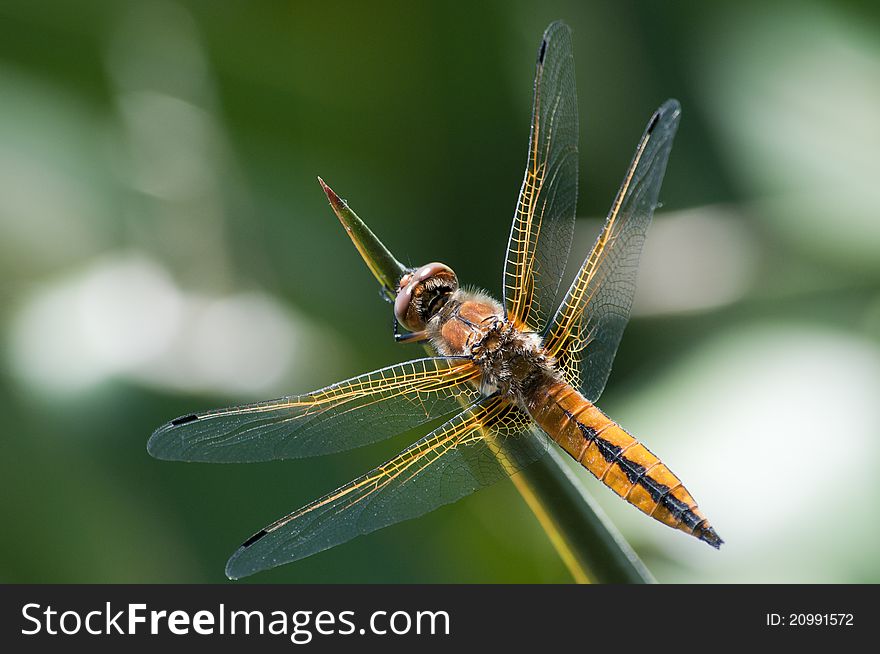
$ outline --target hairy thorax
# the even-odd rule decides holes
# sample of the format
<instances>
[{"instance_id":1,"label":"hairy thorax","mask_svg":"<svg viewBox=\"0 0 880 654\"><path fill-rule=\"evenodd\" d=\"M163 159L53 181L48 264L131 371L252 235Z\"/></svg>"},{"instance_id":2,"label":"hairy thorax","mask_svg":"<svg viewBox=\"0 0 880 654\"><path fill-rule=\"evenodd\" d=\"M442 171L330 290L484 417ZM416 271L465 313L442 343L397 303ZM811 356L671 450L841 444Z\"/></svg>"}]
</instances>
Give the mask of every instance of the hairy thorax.
<instances>
[{"instance_id":1,"label":"hairy thorax","mask_svg":"<svg viewBox=\"0 0 880 654\"><path fill-rule=\"evenodd\" d=\"M522 332L504 318L504 311L499 302L481 292L457 289L443 307L425 326L433 347L441 354L448 356L469 356L482 370L480 390L485 396L499 391L524 408L530 390L558 376L555 359L546 354L539 334Z\"/></svg>"}]
</instances>

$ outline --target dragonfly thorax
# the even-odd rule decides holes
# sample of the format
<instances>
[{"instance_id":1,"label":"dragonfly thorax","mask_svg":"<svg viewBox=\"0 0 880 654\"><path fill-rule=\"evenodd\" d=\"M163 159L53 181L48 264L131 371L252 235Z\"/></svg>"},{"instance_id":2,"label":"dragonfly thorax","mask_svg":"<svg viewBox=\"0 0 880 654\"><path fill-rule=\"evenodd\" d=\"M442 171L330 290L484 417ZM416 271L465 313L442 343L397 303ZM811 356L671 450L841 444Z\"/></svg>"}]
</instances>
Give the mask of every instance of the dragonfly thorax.
<instances>
[{"instance_id":1,"label":"dragonfly thorax","mask_svg":"<svg viewBox=\"0 0 880 654\"><path fill-rule=\"evenodd\" d=\"M483 292L458 289L450 297L439 312L428 321L426 331L435 349L442 355L470 357L481 369L480 390L485 396L499 392L519 404L523 404L530 388L549 378L557 378L555 359L546 352L539 334L522 332L505 318L501 304Z\"/></svg>"}]
</instances>

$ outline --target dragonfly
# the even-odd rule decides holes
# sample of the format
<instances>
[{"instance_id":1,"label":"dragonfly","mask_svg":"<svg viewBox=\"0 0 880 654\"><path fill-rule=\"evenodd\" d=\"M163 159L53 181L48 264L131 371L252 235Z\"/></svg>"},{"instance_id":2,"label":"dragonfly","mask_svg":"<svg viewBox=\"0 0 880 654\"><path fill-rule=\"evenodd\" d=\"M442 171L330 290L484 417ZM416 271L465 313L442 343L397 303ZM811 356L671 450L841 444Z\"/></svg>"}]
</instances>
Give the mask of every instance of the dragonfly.
<instances>
[{"instance_id":1,"label":"dragonfly","mask_svg":"<svg viewBox=\"0 0 880 654\"><path fill-rule=\"evenodd\" d=\"M425 514L517 473L546 453L554 442L616 494L652 518L718 548L723 543L679 478L652 452L594 405L604 388L632 306L643 242L655 209L681 111L677 100L668 100L651 116L595 244L566 290L562 286L575 224L578 171L578 114L570 27L557 21L546 29L538 50L527 164L511 227L504 266L501 302L485 292L463 289L451 267L436 261L413 269L401 265L386 249L369 245L370 230L351 230L348 204L318 178L333 209L394 306L394 336L400 343L424 343L433 354L357 376L305 394L182 416L157 429L149 439L148 452L159 459L200 462L251 462L309 457L362 447L444 419L443 423L385 463L254 533L231 555L225 572L233 580L306 557L384 527Z\"/></svg>"}]
</instances>

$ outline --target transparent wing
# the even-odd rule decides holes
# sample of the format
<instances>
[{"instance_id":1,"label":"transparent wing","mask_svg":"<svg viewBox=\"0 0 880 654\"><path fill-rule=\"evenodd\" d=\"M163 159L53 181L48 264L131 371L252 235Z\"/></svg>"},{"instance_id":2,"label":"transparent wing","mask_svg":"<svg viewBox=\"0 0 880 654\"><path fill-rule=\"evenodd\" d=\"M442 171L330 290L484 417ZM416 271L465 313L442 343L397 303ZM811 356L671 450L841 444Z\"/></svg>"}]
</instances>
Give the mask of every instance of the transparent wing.
<instances>
[{"instance_id":1,"label":"transparent wing","mask_svg":"<svg viewBox=\"0 0 880 654\"><path fill-rule=\"evenodd\" d=\"M380 441L437 418L456 412L481 397L473 384L479 377L479 369L465 358L423 358L395 365L343 381L308 394L184 416L157 429L149 440L148 450L153 457L169 460L212 462L249 462L313 456L341 451Z\"/></svg>"},{"instance_id":2,"label":"transparent wing","mask_svg":"<svg viewBox=\"0 0 880 654\"><path fill-rule=\"evenodd\" d=\"M230 558L226 570L227 576L235 579L303 558L389 525L419 516L459 499L513 474L547 452L548 442L544 436L530 433L531 421L527 414L495 396L479 401L383 465L281 519L252 536Z\"/></svg>"},{"instance_id":3,"label":"transparent wing","mask_svg":"<svg viewBox=\"0 0 880 654\"><path fill-rule=\"evenodd\" d=\"M559 360L567 380L590 401L596 401L604 388L624 329L629 317L635 291L641 250L653 214L680 116L680 106L676 100L668 100L653 115L644 133L600 235L565 297L545 335L545 345Z\"/></svg>"},{"instance_id":4,"label":"transparent wing","mask_svg":"<svg viewBox=\"0 0 880 654\"><path fill-rule=\"evenodd\" d=\"M504 274L503 289L507 318L521 329L538 332L544 328L556 308L560 282L564 272L572 240L577 198L578 134L577 104L570 30L563 22L555 22L547 28L539 49L536 71L531 133L527 165L510 234Z\"/></svg>"}]
</instances>

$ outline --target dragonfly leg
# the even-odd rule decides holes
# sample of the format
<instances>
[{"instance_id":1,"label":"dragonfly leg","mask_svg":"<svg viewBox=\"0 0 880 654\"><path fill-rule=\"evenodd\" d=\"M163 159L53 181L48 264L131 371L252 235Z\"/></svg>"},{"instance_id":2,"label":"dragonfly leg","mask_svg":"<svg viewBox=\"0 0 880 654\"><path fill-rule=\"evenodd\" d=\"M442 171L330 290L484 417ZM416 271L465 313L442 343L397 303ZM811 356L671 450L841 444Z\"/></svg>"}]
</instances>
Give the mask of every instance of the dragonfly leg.
<instances>
[{"instance_id":1,"label":"dragonfly leg","mask_svg":"<svg viewBox=\"0 0 880 654\"><path fill-rule=\"evenodd\" d=\"M418 332L414 332L405 334L395 334L395 341L399 343L412 343L424 341L428 338L426 331L422 331Z\"/></svg>"},{"instance_id":2,"label":"dragonfly leg","mask_svg":"<svg viewBox=\"0 0 880 654\"><path fill-rule=\"evenodd\" d=\"M424 330L417 332L412 332L405 334L401 334L399 331L399 322L395 316L393 324L393 333L395 341L399 343L412 343L427 340L427 334Z\"/></svg>"}]
</instances>

